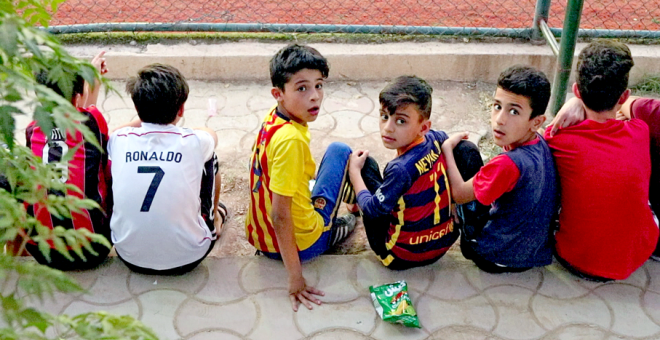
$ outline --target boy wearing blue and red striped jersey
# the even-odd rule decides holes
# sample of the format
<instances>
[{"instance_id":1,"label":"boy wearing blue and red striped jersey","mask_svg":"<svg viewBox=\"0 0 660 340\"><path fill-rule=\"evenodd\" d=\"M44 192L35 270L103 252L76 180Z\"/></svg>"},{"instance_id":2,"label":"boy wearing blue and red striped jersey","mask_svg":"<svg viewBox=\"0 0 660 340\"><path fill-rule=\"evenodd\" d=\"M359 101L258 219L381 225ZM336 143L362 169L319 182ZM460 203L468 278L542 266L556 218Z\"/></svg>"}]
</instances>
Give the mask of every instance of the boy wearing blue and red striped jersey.
<instances>
[{"instance_id":1,"label":"boy wearing blue and red striped jersey","mask_svg":"<svg viewBox=\"0 0 660 340\"><path fill-rule=\"evenodd\" d=\"M109 216L112 209L112 201L109 194L110 174L106 148L108 140L108 127L105 119L95 105L101 85L98 79L92 88L78 75L74 80L69 100L87 120L81 123L87 127L95 137L100 149L89 142L84 140L80 132L70 133L54 128L50 131L43 131L35 120L26 127L26 145L36 155L42 158L43 163L55 163L62 171L59 180L79 188L80 192L71 190L66 194L92 200L99 205L101 209L84 209L79 212L71 211L71 218L60 218L50 212L42 205L29 206L28 211L44 226L50 229L59 226L69 229L85 229L91 232L103 235L106 239L110 240ZM94 254L83 247L82 251L84 259L73 252L69 251L72 260L55 251L52 242L49 260L43 255L34 241L29 241L26 245L26 249L38 262L60 270L76 270L93 268L105 260L111 249L99 243L91 243ZM43 71L36 74L37 81L61 96L65 96L59 84L50 80L48 71ZM107 73L104 55L102 51L90 62L103 74ZM67 162L62 162L62 158L69 150L76 150L72 159ZM64 193L52 193L60 196Z\"/></svg>"},{"instance_id":2,"label":"boy wearing blue and red striped jersey","mask_svg":"<svg viewBox=\"0 0 660 340\"><path fill-rule=\"evenodd\" d=\"M315 176L316 165L310 151L310 135L307 124L317 119L323 98L323 86L329 71L327 60L316 50L308 46L290 45L277 52L270 62L271 79L273 86L271 93L278 103L266 116L253 147L250 163L250 180L251 196L249 212L246 221L246 234L248 241L267 257L283 260L289 275L289 298L295 312L301 302L311 310L311 303L321 303L314 295L323 295L323 293L307 285L303 276L301 262L318 256L343 239L355 228L355 218L352 214L337 219L336 214L341 202L350 190L346 190L348 177L347 170L351 149L343 143L334 143L329 146ZM310 188L313 178L316 183Z\"/></svg>"},{"instance_id":3,"label":"boy wearing blue and red striped jersey","mask_svg":"<svg viewBox=\"0 0 660 340\"><path fill-rule=\"evenodd\" d=\"M449 184L445 175L447 165L440 147L448 137L445 132L432 130L430 119L432 103L432 87L422 79L412 76L400 76L380 92L380 133L385 148L397 150L397 157L388 163L384 170L384 179L380 178L378 167L374 159L368 156L368 151L355 151L351 157L350 170L351 183L357 195L357 203L361 211L366 232L371 247L385 266L391 269L405 269L434 263L445 254L459 236L459 231L454 227L451 215L451 198L449 192Z\"/></svg>"},{"instance_id":4,"label":"boy wearing blue and red striped jersey","mask_svg":"<svg viewBox=\"0 0 660 340\"><path fill-rule=\"evenodd\" d=\"M550 83L542 72L530 67L514 66L502 72L499 78L491 114L491 124L494 142L506 151L494 158L474 174L460 174L451 151L468 133L463 133L452 136L443 144L442 149L446 156L452 196L457 205L458 216L476 206L492 206L485 219L477 221L464 218L461 227L461 249L465 257L473 260L479 268L490 273L519 272L535 267L550 264L552 260L552 235L551 224L558 211L558 179L553 158L546 141L536 132L545 120L544 114L550 95Z\"/></svg>"}]
</instances>

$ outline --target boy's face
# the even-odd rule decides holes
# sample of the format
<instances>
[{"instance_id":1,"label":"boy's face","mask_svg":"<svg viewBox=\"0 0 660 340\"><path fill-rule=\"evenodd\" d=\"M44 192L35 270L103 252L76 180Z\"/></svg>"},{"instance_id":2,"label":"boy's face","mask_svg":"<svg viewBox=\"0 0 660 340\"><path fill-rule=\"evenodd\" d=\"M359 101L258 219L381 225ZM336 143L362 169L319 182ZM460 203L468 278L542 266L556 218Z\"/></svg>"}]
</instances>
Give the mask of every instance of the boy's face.
<instances>
[{"instance_id":1,"label":"boy's face","mask_svg":"<svg viewBox=\"0 0 660 340\"><path fill-rule=\"evenodd\" d=\"M306 125L307 122L311 122L317 119L323 98L323 92L324 78L319 70L303 69L294 74L288 82L284 86L284 90L277 88L273 88L271 92L273 96L278 102L278 108L282 114L301 124Z\"/></svg>"},{"instance_id":2,"label":"boy's face","mask_svg":"<svg viewBox=\"0 0 660 340\"><path fill-rule=\"evenodd\" d=\"M431 123L428 119L421 119L421 115L416 104L410 104L397 108L392 116L385 107L381 107L380 114L380 130L382 142L387 149L396 149L399 155L403 154L413 142L430 130Z\"/></svg>"},{"instance_id":3,"label":"boy's face","mask_svg":"<svg viewBox=\"0 0 660 340\"><path fill-rule=\"evenodd\" d=\"M495 93L491 116L491 125L495 144L501 147L515 148L533 139L538 129L545 120L545 115L540 115L530 120L532 110L530 103L529 98L505 90L498 87Z\"/></svg>"}]
</instances>

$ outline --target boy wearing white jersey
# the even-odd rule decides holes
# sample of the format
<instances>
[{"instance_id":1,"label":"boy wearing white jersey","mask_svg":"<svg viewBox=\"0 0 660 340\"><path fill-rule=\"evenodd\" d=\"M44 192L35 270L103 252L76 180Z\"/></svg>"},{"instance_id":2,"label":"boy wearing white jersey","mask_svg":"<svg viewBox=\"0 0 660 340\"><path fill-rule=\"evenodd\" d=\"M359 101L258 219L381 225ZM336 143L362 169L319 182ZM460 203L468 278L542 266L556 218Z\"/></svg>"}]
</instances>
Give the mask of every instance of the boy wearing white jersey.
<instances>
[{"instance_id":1,"label":"boy wearing white jersey","mask_svg":"<svg viewBox=\"0 0 660 340\"><path fill-rule=\"evenodd\" d=\"M186 80L175 67L154 63L140 70L137 77L130 78L126 87L135 105L139 119L117 129L109 138L108 151L113 179L112 188L115 204L111 221L112 239L119 257L133 271L149 274L181 274L192 270L206 257L213 247L219 230L224 222L226 209L218 200L220 182L214 150L217 144L216 132L206 128L189 129L175 126L183 115L189 90Z\"/></svg>"}]
</instances>

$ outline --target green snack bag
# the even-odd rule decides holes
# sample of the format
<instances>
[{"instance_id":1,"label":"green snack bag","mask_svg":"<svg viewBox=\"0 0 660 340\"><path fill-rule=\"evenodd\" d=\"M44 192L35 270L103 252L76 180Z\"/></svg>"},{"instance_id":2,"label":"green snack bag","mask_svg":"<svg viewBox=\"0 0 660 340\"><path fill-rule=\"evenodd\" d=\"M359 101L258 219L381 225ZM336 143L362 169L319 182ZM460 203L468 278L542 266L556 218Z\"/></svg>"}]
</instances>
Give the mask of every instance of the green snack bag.
<instances>
[{"instance_id":1,"label":"green snack bag","mask_svg":"<svg viewBox=\"0 0 660 340\"><path fill-rule=\"evenodd\" d=\"M417 315L410 298L408 294L407 283L404 281L398 281L394 283L377 286L372 286L369 288L374 306L377 312L384 321L392 323L399 323L409 327L421 328L419 322Z\"/></svg>"}]
</instances>

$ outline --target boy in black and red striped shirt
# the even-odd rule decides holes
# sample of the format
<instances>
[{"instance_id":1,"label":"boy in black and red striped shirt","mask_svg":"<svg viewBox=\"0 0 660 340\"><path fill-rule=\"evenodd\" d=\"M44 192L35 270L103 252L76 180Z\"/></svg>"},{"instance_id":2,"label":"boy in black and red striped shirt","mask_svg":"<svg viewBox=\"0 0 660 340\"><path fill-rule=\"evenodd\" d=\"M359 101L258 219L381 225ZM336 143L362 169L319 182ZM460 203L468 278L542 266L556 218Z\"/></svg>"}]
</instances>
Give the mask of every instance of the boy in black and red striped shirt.
<instances>
[{"instance_id":1,"label":"boy in black and red striped shirt","mask_svg":"<svg viewBox=\"0 0 660 340\"><path fill-rule=\"evenodd\" d=\"M95 137L100 149L84 139L81 132L77 131L68 133L57 128L44 132L35 120L26 127L26 145L37 156L41 157L44 163L55 163L61 171L60 181L79 188L80 192L70 190L67 195L94 200L101 208L91 209L83 209L79 212L71 212L71 218L60 218L50 213L46 207L38 204L28 207L28 212L34 216L46 227L52 229L60 225L67 229L86 230L99 234L110 240L109 222L112 205L109 195L110 177L109 164L106 149L108 138L108 128L106 120L95 106L101 85L98 79L92 88L86 83L80 75L76 76L69 91L63 91L58 83L50 80L48 71L43 71L36 74L37 82L46 86L61 96L66 92L71 93L71 98L67 98L79 112L88 119L80 123L86 126ZM26 243L26 249L38 262L60 270L76 270L93 268L105 260L111 250L100 243L91 243L94 253L82 248L84 259L69 250L72 261L55 250L51 241L50 259L45 258L34 241ZM90 62L103 74L107 73L104 55L102 51ZM76 150L72 158L69 162L62 161L63 156L70 150ZM60 192L54 192L55 195L65 195Z\"/></svg>"}]
</instances>

